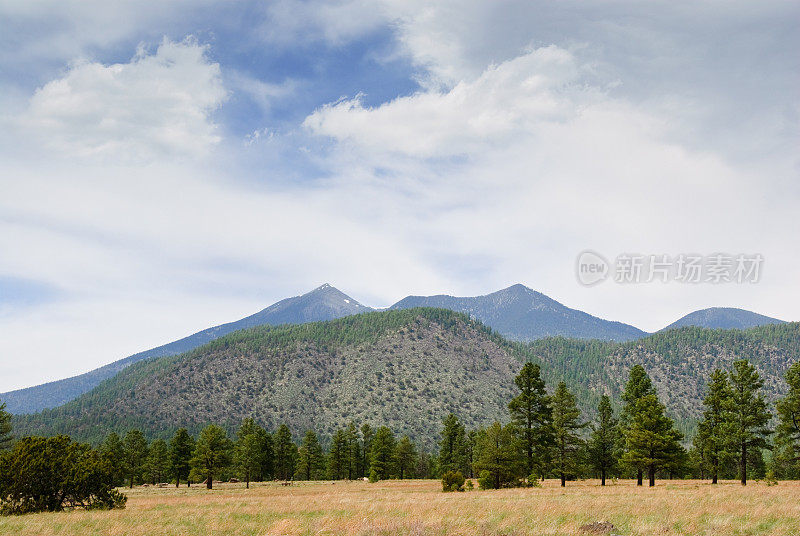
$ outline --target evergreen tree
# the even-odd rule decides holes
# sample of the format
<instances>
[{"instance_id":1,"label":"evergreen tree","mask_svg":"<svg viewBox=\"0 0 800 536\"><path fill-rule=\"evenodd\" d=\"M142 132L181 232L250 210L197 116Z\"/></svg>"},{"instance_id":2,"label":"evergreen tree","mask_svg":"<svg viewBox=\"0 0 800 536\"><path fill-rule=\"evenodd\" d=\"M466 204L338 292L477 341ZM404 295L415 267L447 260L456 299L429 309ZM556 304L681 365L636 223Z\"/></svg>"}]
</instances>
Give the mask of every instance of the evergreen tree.
<instances>
[{"instance_id":1,"label":"evergreen tree","mask_svg":"<svg viewBox=\"0 0 800 536\"><path fill-rule=\"evenodd\" d=\"M713 485L717 483L721 467L729 457L729 451L730 439L734 430L732 428L732 393L727 374L721 370L717 369L711 375L703 403L705 407L702 420L698 425L698 431L693 442L702 462L711 475Z\"/></svg>"},{"instance_id":2,"label":"evergreen tree","mask_svg":"<svg viewBox=\"0 0 800 536\"><path fill-rule=\"evenodd\" d=\"M479 480L481 487L497 489L514 483L518 478L518 474L521 466L524 470L525 459L519 457L518 443L512 426L508 425L504 427L499 422L495 422L487 428L478 432L476 440L476 447L475 470L481 476Z\"/></svg>"},{"instance_id":3,"label":"evergreen tree","mask_svg":"<svg viewBox=\"0 0 800 536\"><path fill-rule=\"evenodd\" d=\"M292 439L292 435L290 430L286 424L281 424L275 434L273 440L274 455L275 455L274 469L276 478L283 480L288 480L293 477L297 454L297 448Z\"/></svg>"},{"instance_id":4,"label":"evergreen tree","mask_svg":"<svg viewBox=\"0 0 800 536\"><path fill-rule=\"evenodd\" d=\"M141 477L148 454L148 444L144 436L140 430L136 429L132 429L127 432L123 440L124 450L124 461L125 469L129 479L130 488L133 488L135 480Z\"/></svg>"},{"instance_id":5,"label":"evergreen tree","mask_svg":"<svg viewBox=\"0 0 800 536\"><path fill-rule=\"evenodd\" d=\"M333 480L338 480L346 477L349 461L349 455L348 440L344 430L338 429L332 437L331 445L328 456L328 471L329 477Z\"/></svg>"},{"instance_id":6,"label":"evergreen tree","mask_svg":"<svg viewBox=\"0 0 800 536\"><path fill-rule=\"evenodd\" d=\"M601 479L601 486L605 486L608 473L615 471L619 461L621 446L621 437L617 420L614 416L610 400L607 395L603 395L598 407L598 420L592 431L588 446L588 453L592 466L599 472Z\"/></svg>"},{"instance_id":7,"label":"evergreen tree","mask_svg":"<svg viewBox=\"0 0 800 536\"><path fill-rule=\"evenodd\" d=\"M621 397L624 404L620 420L621 427L627 443L627 437L629 433L631 424L635 416L637 400L645 396L652 395L656 395L655 389L653 388L651 380L644 368L640 365L635 365L630 369L629 378L624 391ZM641 486L643 482L643 471L641 467L636 467L637 475L637 485Z\"/></svg>"},{"instance_id":8,"label":"evergreen tree","mask_svg":"<svg viewBox=\"0 0 800 536\"><path fill-rule=\"evenodd\" d=\"M243 421L237 433L237 438L235 448L235 460L236 464L244 478L248 489L253 475L260 475L264 460L265 450L263 442L265 434L263 429L251 418L246 418Z\"/></svg>"},{"instance_id":9,"label":"evergreen tree","mask_svg":"<svg viewBox=\"0 0 800 536\"><path fill-rule=\"evenodd\" d=\"M654 487L656 471L669 465L680 459L683 453L683 448L679 442L683 437L681 433L674 428L673 422L665 413L665 409L655 394L649 394L639 398L632 412L626 435L626 442L627 450L623 457L624 461L640 470L648 469L649 485Z\"/></svg>"},{"instance_id":10,"label":"evergreen tree","mask_svg":"<svg viewBox=\"0 0 800 536\"><path fill-rule=\"evenodd\" d=\"M555 441L554 450L554 460L561 479L561 487L565 486L567 476L575 475L578 469L580 453L584 442L578 432L587 425L580 421L581 413L577 407L575 397L567 388L566 384L562 381L558 385L555 392L551 398L554 437Z\"/></svg>"},{"instance_id":11,"label":"evergreen tree","mask_svg":"<svg viewBox=\"0 0 800 536\"><path fill-rule=\"evenodd\" d=\"M788 476L796 478L800 472L800 433L800 361L793 364L787 371L785 376L789 389L787 395L777 403L777 411L780 421L777 430L777 438L779 449L776 458L787 466L783 472Z\"/></svg>"},{"instance_id":12,"label":"evergreen tree","mask_svg":"<svg viewBox=\"0 0 800 536\"><path fill-rule=\"evenodd\" d=\"M180 428L175 433L171 439L169 445L171 468L176 483L176 487L179 487L181 479L187 482L187 487L190 486L189 477L191 466L190 462L195 448L195 443L194 439L188 432L186 428Z\"/></svg>"},{"instance_id":13,"label":"evergreen tree","mask_svg":"<svg viewBox=\"0 0 800 536\"><path fill-rule=\"evenodd\" d=\"M325 460L322 448L315 432L308 430L305 435L298 451L298 457L296 473L303 480L320 480L324 478L325 474Z\"/></svg>"},{"instance_id":14,"label":"evergreen tree","mask_svg":"<svg viewBox=\"0 0 800 536\"><path fill-rule=\"evenodd\" d=\"M525 457L525 474L530 475L537 471L543 479L550 462L550 454L554 441L552 427L552 413L544 382L541 378L540 365L527 362L514 380L521 393L512 399L508 406L511 416L511 420Z\"/></svg>"},{"instance_id":15,"label":"evergreen tree","mask_svg":"<svg viewBox=\"0 0 800 536\"><path fill-rule=\"evenodd\" d=\"M396 446L394 456L395 467L396 467L398 476L401 480L409 476L415 466L417 455L416 448L407 435L404 435Z\"/></svg>"},{"instance_id":16,"label":"evergreen tree","mask_svg":"<svg viewBox=\"0 0 800 536\"><path fill-rule=\"evenodd\" d=\"M213 489L213 477L230 464L232 459L233 443L228 437L224 429L217 425L212 424L207 426L200 432L191 461L192 467L205 477L207 489Z\"/></svg>"},{"instance_id":17,"label":"evergreen tree","mask_svg":"<svg viewBox=\"0 0 800 536\"><path fill-rule=\"evenodd\" d=\"M771 417L763 396L760 392L763 382L754 367L746 360L736 360L733 365L733 370L730 374L732 393L732 417L733 435L739 456L739 468L741 484L746 486L747 482L748 452L755 454L755 450L768 447L767 439L770 433L767 426Z\"/></svg>"},{"instance_id":18,"label":"evergreen tree","mask_svg":"<svg viewBox=\"0 0 800 536\"><path fill-rule=\"evenodd\" d=\"M396 440L391 430L385 426L381 426L376 432L372 442L370 456L370 481L376 481L391 478L393 471L393 460Z\"/></svg>"},{"instance_id":19,"label":"evergreen tree","mask_svg":"<svg viewBox=\"0 0 800 536\"><path fill-rule=\"evenodd\" d=\"M4 402L0 404L0 451L6 450L11 448L13 442L12 429L12 415L5 410L6 405Z\"/></svg>"},{"instance_id":20,"label":"evergreen tree","mask_svg":"<svg viewBox=\"0 0 800 536\"><path fill-rule=\"evenodd\" d=\"M361 428L362 441L361 450L362 457L361 476L365 477L370 475L370 464L372 444L374 436L374 432L369 424L365 423Z\"/></svg>"},{"instance_id":21,"label":"evergreen tree","mask_svg":"<svg viewBox=\"0 0 800 536\"><path fill-rule=\"evenodd\" d=\"M439 468L441 473L452 471L460 471L464 474L467 465L466 438L465 428L454 414L450 413L443 421L443 429L441 433L439 457Z\"/></svg>"},{"instance_id":22,"label":"evergreen tree","mask_svg":"<svg viewBox=\"0 0 800 536\"><path fill-rule=\"evenodd\" d=\"M122 441L117 433L111 432L104 440L99 447L99 451L101 455L108 463L111 469L115 484L123 484L126 475L125 466L125 448Z\"/></svg>"},{"instance_id":23,"label":"evergreen tree","mask_svg":"<svg viewBox=\"0 0 800 536\"><path fill-rule=\"evenodd\" d=\"M260 439L259 442L262 447L261 464L259 470L259 481L264 481L272 479L275 475L275 454L273 436L262 428L256 432Z\"/></svg>"},{"instance_id":24,"label":"evergreen tree","mask_svg":"<svg viewBox=\"0 0 800 536\"><path fill-rule=\"evenodd\" d=\"M151 443L148 450L148 455L146 463L146 472L150 478L150 482L154 485L164 481L169 472L170 464L169 448L166 442L162 439L154 439Z\"/></svg>"},{"instance_id":25,"label":"evergreen tree","mask_svg":"<svg viewBox=\"0 0 800 536\"><path fill-rule=\"evenodd\" d=\"M351 421L346 431L347 451L347 477L349 481L361 475L361 462L361 450L359 444L359 439L358 430L354 422Z\"/></svg>"},{"instance_id":26,"label":"evergreen tree","mask_svg":"<svg viewBox=\"0 0 800 536\"><path fill-rule=\"evenodd\" d=\"M468 472L465 474L470 478L474 478L475 474L474 470L475 454L477 438L477 430L471 430L467 432L466 441L466 452Z\"/></svg>"}]
</instances>

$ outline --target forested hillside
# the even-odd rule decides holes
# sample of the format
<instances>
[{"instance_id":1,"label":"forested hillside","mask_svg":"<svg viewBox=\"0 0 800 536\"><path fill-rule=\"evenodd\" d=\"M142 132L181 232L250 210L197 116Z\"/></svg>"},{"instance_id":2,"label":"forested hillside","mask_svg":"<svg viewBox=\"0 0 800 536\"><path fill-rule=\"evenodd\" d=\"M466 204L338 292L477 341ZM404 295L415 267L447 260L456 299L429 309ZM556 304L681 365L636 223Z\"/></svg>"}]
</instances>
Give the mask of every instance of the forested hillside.
<instances>
[{"instance_id":1,"label":"forested hillside","mask_svg":"<svg viewBox=\"0 0 800 536\"><path fill-rule=\"evenodd\" d=\"M32 416L18 416L17 430L33 433L68 433L78 438L96 440L115 429L121 431L134 426L156 435L170 433L180 425L196 430L208 422L222 423L232 429L245 417L253 416L272 430L285 421L298 433L311 428L326 434L349 422L384 424L430 445L445 414L457 412L470 427L502 418L514 387L512 379L528 355L524 348L512 345L479 323L451 310L415 309L357 315L330 322L272 328L265 326L236 332L186 354L138 363L67 405Z\"/></svg>"},{"instance_id":2,"label":"forested hillside","mask_svg":"<svg viewBox=\"0 0 800 536\"><path fill-rule=\"evenodd\" d=\"M556 338L543 339L526 344L510 343L479 322L449 310L423 308L368 313L327 322L292 326L260 327L235 332L186 354L145 361L132 366L85 395L61 407L35 415L16 417L17 432L49 434L63 432L82 439L97 440L110 431L138 427L155 436L164 436L184 425L195 432L208 422L220 423L233 430L244 417L251 416L271 430L285 421L297 435L310 428L327 435L350 422L386 425L428 447L432 445L442 418L450 412L458 414L468 428L506 418L506 406L515 389L513 378L526 360L541 362L543 375L551 391L562 378L575 394L584 416L592 416L601 395L607 394L617 401L631 366L641 363L652 377L657 392L689 439L700 414L706 380L714 367L728 368L735 359L750 359L764 378L766 395L772 400L785 392L784 372L800 355L800 323L761 326L744 331L683 328L624 343Z\"/></svg>"}]
</instances>

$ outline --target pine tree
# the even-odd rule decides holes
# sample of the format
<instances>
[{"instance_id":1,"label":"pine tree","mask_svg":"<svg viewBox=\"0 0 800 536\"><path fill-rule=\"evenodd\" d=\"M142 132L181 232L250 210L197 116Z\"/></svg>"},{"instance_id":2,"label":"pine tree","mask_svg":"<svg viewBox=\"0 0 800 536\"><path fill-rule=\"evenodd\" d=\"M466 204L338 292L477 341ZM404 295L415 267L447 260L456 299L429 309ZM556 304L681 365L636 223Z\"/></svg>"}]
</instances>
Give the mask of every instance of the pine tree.
<instances>
[{"instance_id":1,"label":"pine tree","mask_svg":"<svg viewBox=\"0 0 800 536\"><path fill-rule=\"evenodd\" d=\"M187 482L187 487L190 487L189 477L191 466L190 462L195 448L195 443L194 439L185 428L179 428L171 438L169 447L171 468L178 488L182 479Z\"/></svg>"},{"instance_id":2,"label":"pine tree","mask_svg":"<svg viewBox=\"0 0 800 536\"><path fill-rule=\"evenodd\" d=\"M132 429L127 432L123 440L124 450L124 465L129 478L130 488L133 488L135 480L141 477L148 452L148 444L144 436L140 430Z\"/></svg>"},{"instance_id":3,"label":"pine tree","mask_svg":"<svg viewBox=\"0 0 800 536\"><path fill-rule=\"evenodd\" d=\"M374 436L374 432L369 424L365 423L361 428L362 441L361 450L362 457L361 476L366 477L370 475L370 464L372 443Z\"/></svg>"},{"instance_id":4,"label":"pine tree","mask_svg":"<svg viewBox=\"0 0 800 536\"><path fill-rule=\"evenodd\" d=\"M525 469L526 475L533 474L536 470L543 479L549 464L549 457L554 441L552 427L552 413L544 382L541 378L541 373L539 365L528 362L522 368L514 380L521 393L512 399L508 406L515 431L525 455Z\"/></svg>"},{"instance_id":5,"label":"pine tree","mask_svg":"<svg viewBox=\"0 0 800 536\"><path fill-rule=\"evenodd\" d=\"M261 460L261 464L259 468L259 481L271 480L275 474L274 463L275 465L275 456L273 436L262 428L256 432L260 438L259 442L262 448Z\"/></svg>"},{"instance_id":6,"label":"pine tree","mask_svg":"<svg viewBox=\"0 0 800 536\"><path fill-rule=\"evenodd\" d=\"M623 433L627 437L631 424L635 416L637 401L644 396L656 394L649 376L641 365L635 365L630 369L629 378L624 391L621 397L625 404L621 414L620 423ZM643 469L640 467L636 467L637 473L637 485L641 486L643 482Z\"/></svg>"},{"instance_id":7,"label":"pine tree","mask_svg":"<svg viewBox=\"0 0 800 536\"><path fill-rule=\"evenodd\" d=\"M727 374L723 370L716 369L711 375L704 401L703 419L698 425L698 431L693 442L697 450L710 473L713 485L717 483L720 469L730 455L729 451L730 439L734 430L732 428L732 393Z\"/></svg>"},{"instance_id":8,"label":"pine tree","mask_svg":"<svg viewBox=\"0 0 800 536\"><path fill-rule=\"evenodd\" d=\"M508 425L504 427L499 422L495 422L487 428L478 432L476 440L476 447L475 470L480 476L479 480L481 487L499 489L517 481L520 468L524 468L524 460L519 457L518 443L512 426Z\"/></svg>"},{"instance_id":9,"label":"pine tree","mask_svg":"<svg viewBox=\"0 0 800 536\"><path fill-rule=\"evenodd\" d=\"M740 478L742 486L747 484L748 453L769 446L767 440L770 432L767 426L772 417L763 396L759 391L764 384L757 371L747 360L736 360L733 365L733 370L730 374L732 393L732 409L733 437L738 448Z\"/></svg>"},{"instance_id":10,"label":"pine tree","mask_svg":"<svg viewBox=\"0 0 800 536\"><path fill-rule=\"evenodd\" d=\"M577 406L575 397L567 388L566 383L562 381L558 385L555 392L551 398L551 403L553 419L553 429L555 442L554 449L554 461L560 477L562 488L566 483L566 477L577 473L581 449L584 443L579 433L587 424L580 421L581 413Z\"/></svg>"},{"instance_id":11,"label":"pine tree","mask_svg":"<svg viewBox=\"0 0 800 536\"><path fill-rule=\"evenodd\" d=\"M683 436L680 432L675 429L673 422L665 413L665 407L659 401L655 394L649 394L639 398L631 414L626 435L626 442L627 450L623 457L624 461L634 467L648 469L649 485L654 487L656 471L668 466L682 457L683 449L679 442Z\"/></svg>"},{"instance_id":12,"label":"pine tree","mask_svg":"<svg viewBox=\"0 0 800 536\"><path fill-rule=\"evenodd\" d=\"M112 470L115 484L119 485L124 482L125 476L125 449L122 441L117 433L111 432L104 440L99 447L99 451L101 455L108 463Z\"/></svg>"},{"instance_id":13,"label":"pine tree","mask_svg":"<svg viewBox=\"0 0 800 536\"><path fill-rule=\"evenodd\" d=\"M199 434L191 462L193 468L205 477L207 489L213 489L213 477L230 464L232 459L233 443L228 437L226 431L219 426L211 424L205 427Z\"/></svg>"},{"instance_id":14,"label":"pine tree","mask_svg":"<svg viewBox=\"0 0 800 536\"><path fill-rule=\"evenodd\" d=\"M407 435L404 435L396 446L394 454L394 461L398 476L401 480L408 477L408 473L412 471L415 466L417 456L416 447Z\"/></svg>"},{"instance_id":15,"label":"pine tree","mask_svg":"<svg viewBox=\"0 0 800 536\"><path fill-rule=\"evenodd\" d=\"M333 480L337 480L345 478L347 472L349 460L349 454L348 441L344 430L339 429L333 435L328 455L328 475Z\"/></svg>"},{"instance_id":16,"label":"pine tree","mask_svg":"<svg viewBox=\"0 0 800 536\"><path fill-rule=\"evenodd\" d=\"M785 397L777 402L777 410L780 421L777 429L778 435L778 443L781 447L777 457L778 461L782 461L789 466L784 472L788 475L796 477L800 469L800 361L793 364L787 371L785 376L789 389Z\"/></svg>"},{"instance_id":17,"label":"pine tree","mask_svg":"<svg viewBox=\"0 0 800 536\"><path fill-rule=\"evenodd\" d=\"M450 471L460 471L464 474L467 465L466 444L466 432L458 417L451 413L443 420L443 427L439 444L440 448L439 455L439 464L440 472L443 473Z\"/></svg>"},{"instance_id":18,"label":"pine tree","mask_svg":"<svg viewBox=\"0 0 800 536\"><path fill-rule=\"evenodd\" d=\"M322 448L315 432L308 429L298 450L298 456L296 472L300 480L320 480L324 478L325 474L325 460Z\"/></svg>"},{"instance_id":19,"label":"pine tree","mask_svg":"<svg viewBox=\"0 0 800 536\"><path fill-rule=\"evenodd\" d=\"M592 432L588 445L588 453L593 466L601 475L601 486L605 486L608 473L616 470L620 456L621 444L621 436L617 419L614 418L613 411L608 395L603 395L598 407L598 421Z\"/></svg>"},{"instance_id":20,"label":"pine tree","mask_svg":"<svg viewBox=\"0 0 800 536\"><path fill-rule=\"evenodd\" d=\"M291 479L294 473L297 454L297 448L292 439L292 435L290 430L286 424L281 424L275 434L273 439L274 459L274 467L275 475L278 479L285 480Z\"/></svg>"},{"instance_id":21,"label":"pine tree","mask_svg":"<svg viewBox=\"0 0 800 536\"><path fill-rule=\"evenodd\" d=\"M351 421L349 424L345 434L347 443L347 476L348 480L352 480L361 474L361 452L359 444L359 439L358 430L354 422Z\"/></svg>"},{"instance_id":22,"label":"pine tree","mask_svg":"<svg viewBox=\"0 0 800 536\"><path fill-rule=\"evenodd\" d=\"M393 461L396 441L394 435L388 427L384 426L377 429L372 443L370 457L370 481L384 480L390 478L393 473Z\"/></svg>"},{"instance_id":23,"label":"pine tree","mask_svg":"<svg viewBox=\"0 0 800 536\"><path fill-rule=\"evenodd\" d=\"M264 441L265 431L251 418L246 418L243 421L237 433L237 438L235 448L235 462L244 477L248 490L253 475L259 475L263 464L264 453Z\"/></svg>"},{"instance_id":24,"label":"pine tree","mask_svg":"<svg viewBox=\"0 0 800 536\"><path fill-rule=\"evenodd\" d=\"M5 410L6 405L4 402L0 404L0 451L10 449L13 443L12 428L12 415Z\"/></svg>"},{"instance_id":25,"label":"pine tree","mask_svg":"<svg viewBox=\"0 0 800 536\"><path fill-rule=\"evenodd\" d=\"M148 451L148 455L146 463L146 470L153 485L163 482L168 474L170 466L169 448L166 442L162 439L156 439L151 442Z\"/></svg>"}]
</instances>

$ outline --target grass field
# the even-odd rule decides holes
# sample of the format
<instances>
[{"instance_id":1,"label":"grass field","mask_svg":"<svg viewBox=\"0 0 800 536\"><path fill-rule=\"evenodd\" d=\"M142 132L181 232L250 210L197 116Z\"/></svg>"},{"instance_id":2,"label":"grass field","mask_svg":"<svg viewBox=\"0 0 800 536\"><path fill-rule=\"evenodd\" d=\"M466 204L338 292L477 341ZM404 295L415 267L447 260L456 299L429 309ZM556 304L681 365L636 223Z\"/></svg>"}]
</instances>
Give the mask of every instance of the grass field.
<instances>
[{"instance_id":1,"label":"grass field","mask_svg":"<svg viewBox=\"0 0 800 536\"><path fill-rule=\"evenodd\" d=\"M366 535L553 535L585 534L579 527L592 521L609 521L615 525L617 534L636 536L671 535L770 535L793 536L800 534L800 483L784 482L772 487L754 482L746 488L730 481L715 486L699 481L660 481L656 488L636 488L630 480L601 488L596 481L570 482L565 490L555 481L547 481L542 488L442 493L439 481L390 481L373 484L358 482L329 482L299 483L287 488L274 483L254 485L249 491L241 484L224 484L211 492L201 488L137 488L125 490L129 497L127 509L108 512L72 512L0 518L1 535L220 535L306 535L329 534Z\"/></svg>"}]
</instances>

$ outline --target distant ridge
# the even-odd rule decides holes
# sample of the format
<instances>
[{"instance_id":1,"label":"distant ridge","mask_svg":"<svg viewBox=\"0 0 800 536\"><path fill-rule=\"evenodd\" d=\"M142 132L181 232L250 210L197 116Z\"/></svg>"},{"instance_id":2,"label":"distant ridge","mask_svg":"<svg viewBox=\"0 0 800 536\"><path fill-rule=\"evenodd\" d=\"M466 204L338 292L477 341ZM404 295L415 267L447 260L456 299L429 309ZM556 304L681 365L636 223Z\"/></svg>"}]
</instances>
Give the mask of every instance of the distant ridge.
<instances>
[{"instance_id":1,"label":"distant ridge","mask_svg":"<svg viewBox=\"0 0 800 536\"><path fill-rule=\"evenodd\" d=\"M786 323L784 321L741 309L716 307L699 310L690 313L664 328L660 331L692 326L714 329L745 329L765 325Z\"/></svg>"},{"instance_id":2,"label":"distant ridge","mask_svg":"<svg viewBox=\"0 0 800 536\"><path fill-rule=\"evenodd\" d=\"M236 321L212 327L175 341L125 358L80 375L31 387L0 394L0 399L7 404L7 410L13 414L32 413L59 406L87 392L132 364L149 358L176 355L189 351L234 331L264 325L297 324L335 319L372 310L327 283L303 295L284 299L252 315Z\"/></svg>"},{"instance_id":3,"label":"distant ridge","mask_svg":"<svg viewBox=\"0 0 800 536\"><path fill-rule=\"evenodd\" d=\"M605 320L575 309L569 308L543 294L520 284L516 284L504 289L484 296L470 297L455 297L446 295L426 296L408 296L395 304L389 309L403 309L417 307L431 307L444 308L468 314L489 326L508 339L519 341L530 341L545 337L558 336L586 339L597 339L622 342L639 338L648 335L644 331L624 323Z\"/></svg>"}]
</instances>

